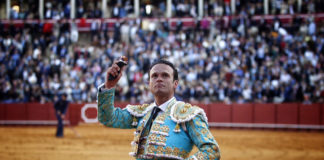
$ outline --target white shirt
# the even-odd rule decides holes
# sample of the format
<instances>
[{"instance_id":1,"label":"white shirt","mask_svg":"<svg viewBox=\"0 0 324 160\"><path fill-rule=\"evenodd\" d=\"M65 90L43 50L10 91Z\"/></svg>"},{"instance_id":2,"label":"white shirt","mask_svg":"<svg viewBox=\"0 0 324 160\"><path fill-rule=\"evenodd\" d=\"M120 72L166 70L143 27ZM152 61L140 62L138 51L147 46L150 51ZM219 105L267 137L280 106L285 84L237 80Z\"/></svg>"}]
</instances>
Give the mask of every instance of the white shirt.
<instances>
[{"instance_id":1,"label":"white shirt","mask_svg":"<svg viewBox=\"0 0 324 160\"><path fill-rule=\"evenodd\" d=\"M157 102L154 102L154 106L158 106L162 111L163 112L159 112L158 115L166 111L167 108L169 103L176 98L174 97L173 97L167 101L159 106L155 103Z\"/></svg>"}]
</instances>

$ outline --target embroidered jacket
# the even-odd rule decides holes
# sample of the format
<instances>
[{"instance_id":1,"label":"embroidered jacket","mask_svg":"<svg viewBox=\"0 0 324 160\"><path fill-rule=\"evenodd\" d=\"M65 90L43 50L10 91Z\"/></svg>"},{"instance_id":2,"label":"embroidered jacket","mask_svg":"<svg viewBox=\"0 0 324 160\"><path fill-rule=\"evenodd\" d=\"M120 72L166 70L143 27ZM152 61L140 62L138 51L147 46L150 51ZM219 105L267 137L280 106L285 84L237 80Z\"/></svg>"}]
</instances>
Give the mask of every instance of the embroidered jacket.
<instances>
[{"instance_id":1,"label":"embroidered jacket","mask_svg":"<svg viewBox=\"0 0 324 160\"><path fill-rule=\"evenodd\" d=\"M139 159L165 159L169 158L176 159L197 159L201 160L210 159L220 159L220 153L218 145L208 128L206 113L201 108L173 99L168 105L166 111L158 115L155 120L154 120L150 131L143 129L152 112L153 104L133 105L128 105L125 109L115 108L114 105L114 98L115 90L111 89L104 91L98 93L98 116L99 122L109 127L130 129L132 128L136 128L134 135L134 139L131 143L132 147L132 152L129 154ZM192 156L188 157L193 145L196 145L199 151ZM140 136L142 132L144 132L142 138Z\"/></svg>"}]
</instances>

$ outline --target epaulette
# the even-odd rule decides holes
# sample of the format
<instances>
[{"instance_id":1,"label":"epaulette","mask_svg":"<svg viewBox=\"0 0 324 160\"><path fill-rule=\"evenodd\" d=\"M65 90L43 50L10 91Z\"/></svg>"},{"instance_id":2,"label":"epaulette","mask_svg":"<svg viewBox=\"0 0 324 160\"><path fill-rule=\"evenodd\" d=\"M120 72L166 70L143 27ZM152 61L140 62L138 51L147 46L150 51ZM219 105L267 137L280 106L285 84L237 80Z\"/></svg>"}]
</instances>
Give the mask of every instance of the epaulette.
<instances>
[{"instance_id":1,"label":"epaulette","mask_svg":"<svg viewBox=\"0 0 324 160\"><path fill-rule=\"evenodd\" d=\"M171 111L171 118L174 122L179 123L187 122L191 120L197 115L199 114L202 115L207 124L208 120L207 117L203 109L197 106L192 106L191 104L182 102L179 102L172 106Z\"/></svg>"},{"instance_id":2,"label":"epaulette","mask_svg":"<svg viewBox=\"0 0 324 160\"><path fill-rule=\"evenodd\" d=\"M128 105L126 106L126 110L132 115L136 117L142 117L149 111L154 107L153 104L144 104L140 105Z\"/></svg>"}]
</instances>

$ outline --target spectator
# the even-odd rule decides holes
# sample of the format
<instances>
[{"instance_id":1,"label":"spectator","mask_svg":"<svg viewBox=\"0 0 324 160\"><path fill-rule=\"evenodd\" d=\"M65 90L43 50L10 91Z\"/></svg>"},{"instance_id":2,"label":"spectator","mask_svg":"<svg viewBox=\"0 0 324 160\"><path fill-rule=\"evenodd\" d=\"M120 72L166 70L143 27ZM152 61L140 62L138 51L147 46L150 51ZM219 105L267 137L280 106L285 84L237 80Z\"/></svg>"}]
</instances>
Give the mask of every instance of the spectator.
<instances>
[{"instance_id":1,"label":"spectator","mask_svg":"<svg viewBox=\"0 0 324 160\"><path fill-rule=\"evenodd\" d=\"M69 103L67 100L67 94L63 93L60 98L56 100L54 104L55 112L58 122L57 126L56 137L59 138L63 138L64 134L64 123L63 123L65 116L65 114L67 110Z\"/></svg>"},{"instance_id":2,"label":"spectator","mask_svg":"<svg viewBox=\"0 0 324 160\"><path fill-rule=\"evenodd\" d=\"M210 19L203 19L199 24L198 28L187 29L183 26L175 28L170 27L167 21L158 24L154 31L144 30L141 25L141 19L127 22L116 23L113 29L99 29L104 25L93 23L93 43L87 44L82 44L75 35L76 25L64 19L53 25L52 32L43 33L44 28L41 23L27 25L22 29L11 27L0 35L0 60L1 64L0 77L0 93L5 96L1 98L1 102L11 103L16 102L52 102L55 95L66 89L67 99L73 102L92 102L96 101L95 90L98 85L104 81L103 68L107 68L117 56L125 55L130 59L128 68L124 73L128 76L119 84L118 95L120 100L127 100L138 104L140 97L148 94L144 87L147 67L154 59L165 58L171 61L182 71L178 76L185 81L177 88L176 93L184 95L183 100L195 102L201 101L210 103L206 100L233 103L258 102L264 103L299 102L304 101L307 93L308 99L312 103L323 102L323 66L324 62L323 49L323 27L321 23L313 20L302 21L302 17L295 16L291 23L282 23L278 20L272 25L265 20L253 21L245 7L240 7L241 10L236 18L227 22L223 19L210 23ZM177 4L188 6L193 2L185 3L177 0ZM222 1L215 1L210 4L223 6ZM190 14L186 10L180 14ZM217 14L211 10L208 14ZM276 1L284 3L286 1ZM227 27L228 23L232 27Z\"/></svg>"}]
</instances>

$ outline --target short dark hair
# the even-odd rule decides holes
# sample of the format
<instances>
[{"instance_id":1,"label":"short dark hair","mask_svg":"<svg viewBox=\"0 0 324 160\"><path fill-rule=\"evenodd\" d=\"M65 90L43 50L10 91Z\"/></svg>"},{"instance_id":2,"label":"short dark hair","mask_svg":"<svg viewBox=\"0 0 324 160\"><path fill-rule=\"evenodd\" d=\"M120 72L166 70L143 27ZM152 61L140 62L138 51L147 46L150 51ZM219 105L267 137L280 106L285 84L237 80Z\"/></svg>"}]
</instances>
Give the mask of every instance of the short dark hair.
<instances>
[{"instance_id":1,"label":"short dark hair","mask_svg":"<svg viewBox=\"0 0 324 160\"><path fill-rule=\"evenodd\" d=\"M61 96L67 98L67 94L66 93L62 93Z\"/></svg>"},{"instance_id":2,"label":"short dark hair","mask_svg":"<svg viewBox=\"0 0 324 160\"><path fill-rule=\"evenodd\" d=\"M157 59L159 60L154 61L151 65L149 69L148 75L150 80L150 72L153 67L158 64L164 64L170 66L173 70L173 78L174 80L178 80L178 72L174 65L170 62L166 60L162 59Z\"/></svg>"}]
</instances>

